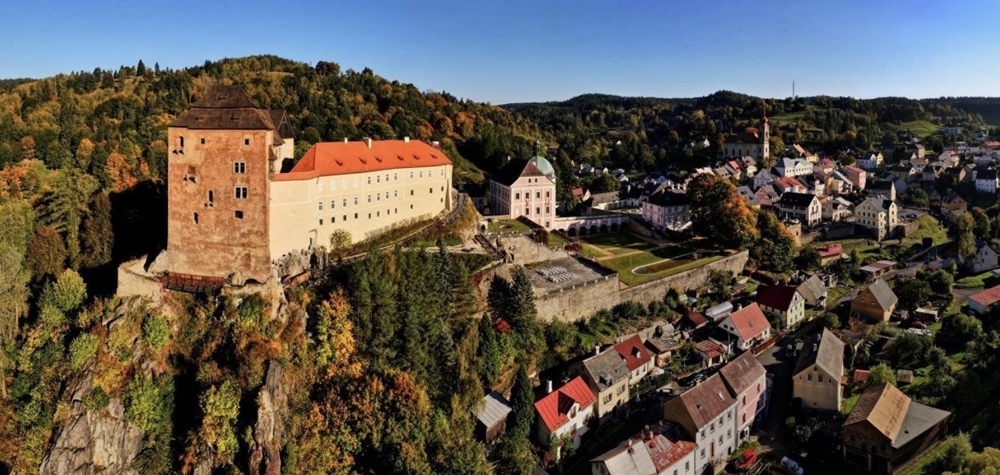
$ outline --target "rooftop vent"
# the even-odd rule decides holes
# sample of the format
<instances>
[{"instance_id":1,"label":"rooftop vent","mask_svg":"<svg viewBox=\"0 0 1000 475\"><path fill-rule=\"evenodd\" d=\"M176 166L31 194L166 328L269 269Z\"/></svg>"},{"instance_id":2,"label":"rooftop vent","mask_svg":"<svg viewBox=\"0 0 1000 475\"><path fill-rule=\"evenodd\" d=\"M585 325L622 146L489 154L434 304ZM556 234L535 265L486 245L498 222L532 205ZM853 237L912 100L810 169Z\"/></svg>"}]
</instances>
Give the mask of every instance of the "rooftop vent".
<instances>
[{"instance_id":1,"label":"rooftop vent","mask_svg":"<svg viewBox=\"0 0 1000 475\"><path fill-rule=\"evenodd\" d=\"M404 136L404 143L408 143L410 142L410 138L408 136Z\"/></svg>"},{"instance_id":2,"label":"rooftop vent","mask_svg":"<svg viewBox=\"0 0 1000 475\"><path fill-rule=\"evenodd\" d=\"M364 140L368 148L371 148L372 146L372 139L369 137L365 137Z\"/></svg>"}]
</instances>

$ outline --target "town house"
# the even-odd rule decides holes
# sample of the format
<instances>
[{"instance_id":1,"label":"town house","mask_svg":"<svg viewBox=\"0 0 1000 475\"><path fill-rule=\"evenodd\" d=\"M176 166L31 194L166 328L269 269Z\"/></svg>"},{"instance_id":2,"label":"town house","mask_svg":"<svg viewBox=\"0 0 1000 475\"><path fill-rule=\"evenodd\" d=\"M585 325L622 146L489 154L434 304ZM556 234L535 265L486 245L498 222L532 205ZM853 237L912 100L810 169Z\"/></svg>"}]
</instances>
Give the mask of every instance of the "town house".
<instances>
[{"instance_id":1,"label":"town house","mask_svg":"<svg viewBox=\"0 0 1000 475\"><path fill-rule=\"evenodd\" d=\"M781 329L792 329L805 319L805 300L795 287L785 285L759 286L756 300L765 314L773 317L777 320Z\"/></svg>"},{"instance_id":2,"label":"town house","mask_svg":"<svg viewBox=\"0 0 1000 475\"><path fill-rule=\"evenodd\" d=\"M695 472L699 474L704 473L710 468L724 463L731 454L736 450L738 437L734 432L736 427L737 409L736 401L732 396L719 374L715 374L699 384L667 402L664 406L664 418L679 423L694 439L698 447L695 457Z\"/></svg>"},{"instance_id":3,"label":"town house","mask_svg":"<svg viewBox=\"0 0 1000 475\"><path fill-rule=\"evenodd\" d=\"M810 227L819 223L822 218L822 207L819 200L815 194L792 192L788 192L783 194L777 203L774 203L779 215L784 218L792 218L797 219L805 225Z\"/></svg>"},{"instance_id":4,"label":"town house","mask_svg":"<svg viewBox=\"0 0 1000 475\"><path fill-rule=\"evenodd\" d=\"M811 341L807 340L802 353L799 358L792 374L793 390L793 398L801 399L803 408L835 412L839 412L842 404L845 344L827 329L823 328L822 332Z\"/></svg>"},{"instance_id":5,"label":"town house","mask_svg":"<svg viewBox=\"0 0 1000 475\"><path fill-rule=\"evenodd\" d=\"M690 211L690 202L686 193L674 189L666 184L659 186L642 205L642 215L645 220L659 229L674 231L681 231L691 226Z\"/></svg>"},{"instance_id":6,"label":"town house","mask_svg":"<svg viewBox=\"0 0 1000 475\"><path fill-rule=\"evenodd\" d=\"M629 388L630 372L624 361L614 348L610 348L570 367L570 374L582 376L591 390L597 397L595 413L603 423L629 400Z\"/></svg>"},{"instance_id":7,"label":"town house","mask_svg":"<svg viewBox=\"0 0 1000 475\"><path fill-rule=\"evenodd\" d=\"M719 373L733 396L737 407L736 416L736 430L738 435L737 444L741 443L749 436L751 428L756 418L766 407L766 391L767 387L766 376L767 372L751 351L746 351L720 369Z\"/></svg>"},{"instance_id":8,"label":"town house","mask_svg":"<svg viewBox=\"0 0 1000 475\"><path fill-rule=\"evenodd\" d=\"M862 169L855 165L850 165L841 168L839 171L853 184L855 190L859 191L859 192L864 190L866 185L866 179L867 173Z\"/></svg>"},{"instance_id":9,"label":"town house","mask_svg":"<svg viewBox=\"0 0 1000 475\"><path fill-rule=\"evenodd\" d=\"M617 447L591 460L591 475L695 475L695 452L698 446L690 440L679 425L662 420L654 424L648 425L638 434L623 442Z\"/></svg>"},{"instance_id":10,"label":"town house","mask_svg":"<svg viewBox=\"0 0 1000 475\"><path fill-rule=\"evenodd\" d=\"M897 214L897 206L894 201L877 198L867 198L855 208L854 212L855 218L855 224L861 227L872 237L879 241L883 240L891 235L898 223Z\"/></svg>"},{"instance_id":11,"label":"town house","mask_svg":"<svg viewBox=\"0 0 1000 475\"><path fill-rule=\"evenodd\" d=\"M748 350L768 339L771 334L771 326L758 304L754 303L732 313L720 323L719 327L732 336L735 340L732 344L738 350Z\"/></svg>"},{"instance_id":12,"label":"town house","mask_svg":"<svg viewBox=\"0 0 1000 475\"><path fill-rule=\"evenodd\" d=\"M579 448L582 436L589 432L589 423L594 414L594 410L596 397L583 379L578 376L556 390L550 392L535 403L535 409L537 416L537 441L540 446L547 447L555 440L559 440L570 436L574 448ZM558 460L560 453L560 449L557 444L555 456Z\"/></svg>"},{"instance_id":13,"label":"town house","mask_svg":"<svg viewBox=\"0 0 1000 475\"><path fill-rule=\"evenodd\" d=\"M880 278L861 290L858 294L851 302L851 306L850 310L852 314L856 313L869 319L876 322L887 322L895 309L895 307L898 302L898 298L888 285Z\"/></svg>"},{"instance_id":14,"label":"town house","mask_svg":"<svg viewBox=\"0 0 1000 475\"><path fill-rule=\"evenodd\" d=\"M523 216L550 230L556 214L556 192L554 168L545 157L535 156L529 160L519 159L511 159L490 179L490 214L516 218Z\"/></svg>"},{"instance_id":15,"label":"town house","mask_svg":"<svg viewBox=\"0 0 1000 475\"><path fill-rule=\"evenodd\" d=\"M977 239L975 243L976 249L976 253L971 260L963 261L960 256L959 262L964 265L972 272L978 274L998 268L998 254L989 243L981 239Z\"/></svg>"},{"instance_id":16,"label":"town house","mask_svg":"<svg viewBox=\"0 0 1000 475\"><path fill-rule=\"evenodd\" d=\"M803 159L789 158L782 158L773 168L777 175L781 177L795 177L813 174L813 164L807 160Z\"/></svg>"},{"instance_id":17,"label":"town house","mask_svg":"<svg viewBox=\"0 0 1000 475\"><path fill-rule=\"evenodd\" d=\"M630 373L629 380L629 385L634 386L652 370L654 363L641 338L637 333L619 343L614 345L615 350L623 360Z\"/></svg>"}]
</instances>

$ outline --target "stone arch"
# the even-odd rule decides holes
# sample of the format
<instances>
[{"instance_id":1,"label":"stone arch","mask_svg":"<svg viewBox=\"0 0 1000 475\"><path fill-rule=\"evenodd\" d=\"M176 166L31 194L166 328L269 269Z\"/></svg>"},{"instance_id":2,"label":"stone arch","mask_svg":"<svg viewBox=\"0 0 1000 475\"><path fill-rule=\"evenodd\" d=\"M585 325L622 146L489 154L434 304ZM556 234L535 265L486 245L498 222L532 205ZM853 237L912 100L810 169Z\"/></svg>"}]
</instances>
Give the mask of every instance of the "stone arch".
<instances>
[{"instance_id":1,"label":"stone arch","mask_svg":"<svg viewBox=\"0 0 1000 475\"><path fill-rule=\"evenodd\" d=\"M577 228L572 226L567 230L567 234L571 237L577 237L578 233L577 232Z\"/></svg>"},{"instance_id":2,"label":"stone arch","mask_svg":"<svg viewBox=\"0 0 1000 475\"><path fill-rule=\"evenodd\" d=\"M609 230L607 223L602 223L599 229L601 233L607 233Z\"/></svg>"},{"instance_id":3,"label":"stone arch","mask_svg":"<svg viewBox=\"0 0 1000 475\"><path fill-rule=\"evenodd\" d=\"M599 232L599 227L595 224L594 224L589 227L589 233L591 234L595 234Z\"/></svg>"},{"instance_id":4,"label":"stone arch","mask_svg":"<svg viewBox=\"0 0 1000 475\"><path fill-rule=\"evenodd\" d=\"M619 231L619 224L616 220L616 222L611 223L611 227L610 227L612 232L616 232Z\"/></svg>"}]
</instances>

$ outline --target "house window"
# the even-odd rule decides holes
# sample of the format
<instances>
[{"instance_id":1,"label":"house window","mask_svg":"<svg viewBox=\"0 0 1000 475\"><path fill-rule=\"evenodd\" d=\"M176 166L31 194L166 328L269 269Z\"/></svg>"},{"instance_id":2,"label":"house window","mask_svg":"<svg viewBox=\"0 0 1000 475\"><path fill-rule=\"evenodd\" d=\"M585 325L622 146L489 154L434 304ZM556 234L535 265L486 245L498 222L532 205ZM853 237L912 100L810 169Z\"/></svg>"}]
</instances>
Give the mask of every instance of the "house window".
<instances>
[{"instance_id":1,"label":"house window","mask_svg":"<svg viewBox=\"0 0 1000 475\"><path fill-rule=\"evenodd\" d=\"M343 215L343 221L347 221L348 217L347 215Z\"/></svg>"},{"instance_id":2,"label":"house window","mask_svg":"<svg viewBox=\"0 0 1000 475\"><path fill-rule=\"evenodd\" d=\"M246 199L248 195L248 188L245 186L239 186L235 187L235 198L238 199Z\"/></svg>"},{"instance_id":3,"label":"house window","mask_svg":"<svg viewBox=\"0 0 1000 475\"><path fill-rule=\"evenodd\" d=\"M429 188L429 194L432 194L433 193L433 189L431 188Z\"/></svg>"},{"instance_id":4,"label":"house window","mask_svg":"<svg viewBox=\"0 0 1000 475\"><path fill-rule=\"evenodd\" d=\"M536 198L541 198L541 196L540 192L537 192L536 190Z\"/></svg>"},{"instance_id":5,"label":"house window","mask_svg":"<svg viewBox=\"0 0 1000 475\"><path fill-rule=\"evenodd\" d=\"M245 169L246 165L245 162L241 161L236 161L238 162L234 162L234 174L245 174Z\"/></svg>"},{"instance_id":6,"label":"house window","mask_svg":"<svg viewBox=\"0 0 1000 475\"><path fill-rule=\"evenodd\" d=\"M348 204L346 197L342 201L342 206L346 208Z\"/></svg>"},{"instance_id":7,"label":"house window","mask_svg":"<svg viewBox=\"0 0 1000 475\"><path fill-rule=\"evenodd\" d=\"M182 149L184 146L184 138L183 136L179 136L179 145Z\"/></svg>"},{"instance_id":8,"label":"house window","mask_svg":"<svg viewBox=\"0 0 1000 475\"><path fill-rule=\"evenodd\" d=\"M393 196L394 198L398 197L398 190L393 190Z\"/></svg>"},{"instance_id":9,"label":"house window","mask_svg":"<svg viewBox=\"0 0 1000 475\"><path fill-rule=\"evenodd\" d=\"M354 197L354 204L355 206L359 204L358 203L359 197L355 196L357 197Z\"/></svg>"},{"instance_id":10,"label":"house window","mask_svg":"<svg viewBox=\"0 0 1000 475\"><path fill-rule=\"evenodd\" d=\"M550 191L546 191L545 195L547 199L548 198L550 197Z\"/></svg>"},{"instance_id":11,"label":"house window","mask_svg":"<svg viewBox=\"0 0 1000 475\"><path fill-rule=\"evenodd\" d=\"M381 179L381 176L376 176L376 183L380 183ZM370 182L370 179L369 180Z\"/></svg>"},{"instance_id":12,"label":"house window","mask_svg":"<svg viewBox=\"0 0 1000 475\"><path fill-rule=\"evenodd\" d=\"M318 210L321 211L323 210L323 202L319 202L318 205Z\"/></svg>"},{"instance_id":13,"label":"house window","mask_svg":"<svg viewBox=\"0 0 1000 475\"><path fill-rule=\"evenodd\" d=\"M234 212L234 217L237 219L243 219L243 211L241 210L237 210L235 211Z\"/></svg>"},{"instance_id":14,"label":"house window","mask_svg":"<svg viewBox=\"0 0 1000 475\"><path fill-rule=\"evenodd\" d=\"M413 179L414 177L414 172L412 171L410 171L409 176L410 179Z\"/></svg>"},{"instance_id":15,"label":"house window","mask_svg":"<svg viewBox=\"0 0 1000 475\"><path fill-rule=\"evenodd\" d=\"M358 219L358 213L354 213L354 219Z\"/></svg>"},{"instance_id":16,"label":"house window","mask_svg":"<svg viewBox=\"0 0 1000 475\"><path fill-rule=\"evenodd\" d=\"M204 137L201 137L200 140L200 144L202 145L206 144L204 143L206 142Z\"/></svg>"},{"instance_id":17,"label":"house window","mask_svg":"<svg viewBox=\"0 0 1000 475\"><path fill-rule=\"evenodd\" d=\"M371 177L369 177L371 176L367 177L367 184L370 185L371 183Z\"/></svg>"},{"instance_id":18,"label":"house window","mask_svg":"<svg viewBox=\"0 0 1000 475\"><path fill-rule=\"evenodd\" d=\"M194 213L193 218L194 223L197 224L199 223L199 217L198 213Z\"/></svg>"},{"instance_id":19,"label":"house window","mask_svg":"<svg viewBox=\"0 0 1000 475\"><path fill-rule=\"evenodd\" d=\"M423 176L423 171L420 171L419 174L419 178L422 178Z\"/></svg>"},{"instance_id":20,"label":"house window","mask_svg":"<svg viewBox=\"0 0 1000 475\"><path fill-rule=\"evenodd\" d=\"M536 207L536 214L540 214L541 213L541 209L540 207Z\"/></svg>"},{"instance_id":21,"label":"house window","mask_svg":"<svg viewBox=\"0 0 1000 475\"><path fill-rule=\"evenodd\" d=\"M210 190L208 192L208 201L210 205L214 204L214 191Z\"/></svg>"},{"instance_id":22,"label":"house window","mask_svg":"<svg viewBox=\"0 0 1000 475\"><path fill-rule=\"evenodd\" d=\"M331 200L330 203L330 208L331 210L335 209L335 200Z\"/></svg>"},{"instance_id":23,"label":"house window","mask_svg":"<svg viewBox=\"0 0 1000 475\"><path fill-rule=\"evenodd\" d=\"M393 181L398 181L398 173L393 173Z\"/></svg>"},{"instance_id":24,"label":"house window","mask_svg":"<svg viewBox=\"0 0 1000 475\"><path fill-rule=\"evenodd\" d=\"M812 381L813 377L812 379L812 374L808 374L807 377L808 381Z\"/></svg>"},{"instance_id":25,"label":"house window","mask_svg":"<svg viewBox=\"0 0 1000 475\"><path fill-rule=\"evenodd\" d=\"M323 219L321 217L319 220L319 224L321 227L324 223Z\"/></svg>"},{"instance_id":26,"label":"house window","mask_svg":"<svg viewBox=\"0 0 1000 475\"><path fill-rule=\"evenodd\" d=\"M367 202L370 203L371 203L371 195L367 195Z\"/></svg>"},{"instance_id":27,"label":"house window","mask_svg":"<svg viewBox=\"0 0 1000 475\"><path fill-rule=\"evenodd\" d=\"M250 138L245 138L244 140L244 144L245 146L249 146L250 144Z\"/></svg>"},{"instance_id":28,"label":"house window","mask_svg":"<svg viewBox=\"0 0 1000 475\"><path fill-rule=\"evenodd\" d=\"M410 193L412 197L414 194L414 190L411 190L411 193Z\"/></svg>"},{"instance_id":29,"label":"house window","mask_svg":"<svg viewBox=\"0 0 1000 475\"><path fill-rule=\"evenodd\" d=\"M821 383L823 382L823 375L821 374L819 375L818 376L818 382Z\"/></svg>"}]
</instances>

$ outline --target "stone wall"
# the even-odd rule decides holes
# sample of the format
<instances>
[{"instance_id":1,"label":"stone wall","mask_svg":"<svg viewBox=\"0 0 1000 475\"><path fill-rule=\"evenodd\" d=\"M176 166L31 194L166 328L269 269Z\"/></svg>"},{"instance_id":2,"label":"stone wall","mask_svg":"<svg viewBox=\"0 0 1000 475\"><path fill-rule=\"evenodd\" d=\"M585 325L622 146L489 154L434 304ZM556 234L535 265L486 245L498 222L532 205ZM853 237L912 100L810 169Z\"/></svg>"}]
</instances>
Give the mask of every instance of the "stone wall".
<instances>
[{"instance_id":1,"label":"stone wall","mask_svg":"<svg viewBox=\"0 0 1000 475\"><path fill-rule=\"evenodd\" d=\"M155 275L149 273L144 269L145 257L122 263L118 268L118 279L116 295L120 297L133 297L137 296L149 299L156 304L160 303L165 290Z\"/></svg>"},{"instance_id":2,"label":"stone wall","mask_svg":"<svg viewBox=\"0 0 1000 475\"><path fill-rule=\"evenodd\" d=\"M502 251L506 250L512 258L510 262L523 265L568 257L568 253L560 248L553 248L534 241L530 236L522 235L511 235L499 238L502 247L499 249Z\"/></svg>"},{"instance_id":3,"label":"stone wall","mask_svg":"<svg viewBox=\"0 0 1000 475\"><path fill-rule=\"evenodd\" d=\"M632 287L624 287L618 282L617 274L576 287L536 297L536 305L539 317L545 321L559 320L571 322L585 319L601 309L607 309L626 301L636 301L644 305L663 298L670 289L675 288L681 291L700 288L705 285L711 270L726 270L735 274L741 273L748 259L748 251L743 251L700 267Z\"/></svg>"}]
</instances>

